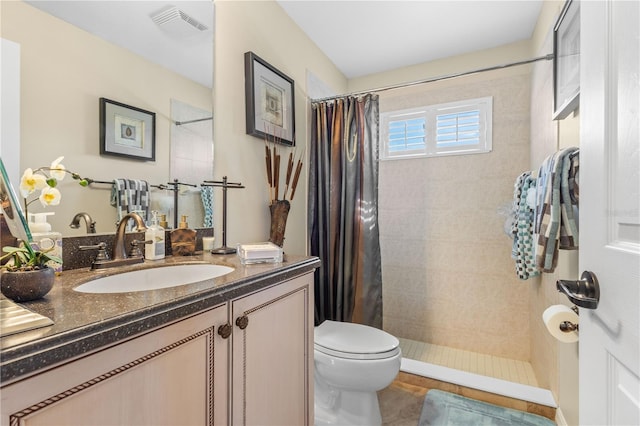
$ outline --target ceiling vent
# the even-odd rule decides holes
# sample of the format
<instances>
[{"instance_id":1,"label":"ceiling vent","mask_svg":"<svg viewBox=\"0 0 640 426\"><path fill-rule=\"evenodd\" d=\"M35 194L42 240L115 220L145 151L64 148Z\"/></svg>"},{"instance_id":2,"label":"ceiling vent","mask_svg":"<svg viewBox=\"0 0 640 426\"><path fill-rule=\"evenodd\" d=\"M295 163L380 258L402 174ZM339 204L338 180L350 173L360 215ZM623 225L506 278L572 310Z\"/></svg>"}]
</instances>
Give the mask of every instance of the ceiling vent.
<instances>
[{"instance_id":1,"label":"ceiling vent","mask_svg":"<svg viewBox=\"0 0 640 426\"><path fill-rule=\"evenodd\" d=\"M176 37L182 38L196 35L209 28L174 6L168 6L151 15L151 18L155 24L159 26L162 30Z\"/></svg>"}]
</instances>

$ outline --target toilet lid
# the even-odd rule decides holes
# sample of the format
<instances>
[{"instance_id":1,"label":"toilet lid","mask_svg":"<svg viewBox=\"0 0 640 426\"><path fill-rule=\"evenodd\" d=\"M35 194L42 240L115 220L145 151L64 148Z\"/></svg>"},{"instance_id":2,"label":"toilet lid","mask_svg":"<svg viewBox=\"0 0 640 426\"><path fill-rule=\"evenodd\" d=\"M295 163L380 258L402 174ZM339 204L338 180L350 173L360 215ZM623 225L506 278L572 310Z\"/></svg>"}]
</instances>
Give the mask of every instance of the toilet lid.
<instances>
[{"instance_id":1,"label":"toilet lid","mask_svg":"<svg viewBox=\"0 0 640 426\"><path fill-rule=\"evenodd\" d=\"M368 326L359 324L331 321L327 320L315 328L314 337L314 348L327 354L346 358L369 359L380 359L394 356L399 353L399 342L397 338L381 330Z\"/></svg>"}]
</instances>

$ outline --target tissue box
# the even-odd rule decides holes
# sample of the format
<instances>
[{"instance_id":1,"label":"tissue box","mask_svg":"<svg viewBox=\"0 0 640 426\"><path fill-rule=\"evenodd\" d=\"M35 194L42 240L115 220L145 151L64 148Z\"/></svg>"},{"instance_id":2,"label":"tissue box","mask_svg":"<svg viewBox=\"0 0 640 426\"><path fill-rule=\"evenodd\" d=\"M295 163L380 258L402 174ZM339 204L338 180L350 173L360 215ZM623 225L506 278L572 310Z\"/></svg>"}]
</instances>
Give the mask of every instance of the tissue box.
<instances>
[{"instance_id":1,"label":"tissue box","mask_svg":"<svg viewBox=\"0 0 640 426\"><path fill-rule=\"evenodd\" d=\"M237 249L237 253L241 260L241 264L266 263L279 263L283 261L283 252L282 248L270 242L262 242L260 243L238 244Z\"/></svg>"}]
</instances>

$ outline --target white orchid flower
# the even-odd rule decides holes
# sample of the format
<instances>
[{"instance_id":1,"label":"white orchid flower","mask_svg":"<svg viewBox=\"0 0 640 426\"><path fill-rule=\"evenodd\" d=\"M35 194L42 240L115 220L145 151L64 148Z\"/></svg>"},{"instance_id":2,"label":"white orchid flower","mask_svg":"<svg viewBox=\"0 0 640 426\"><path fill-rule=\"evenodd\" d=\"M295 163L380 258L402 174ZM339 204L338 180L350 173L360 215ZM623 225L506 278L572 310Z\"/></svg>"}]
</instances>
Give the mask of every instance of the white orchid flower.
<instances>
[{"instance_id":1,"label":"white orchid flower","mask_svg":"<svg viewBox=\"0 0 640 426\"><path fill-rule=\"evenodd\" d=\"M37 189L42 189L48 187L45 176L38 174L34 174L32 168L27 168L24 172L20 182L20 191L23 198L26 198Z\"/></svg>"},{"instance_id":2,"label":"white orchid flower","mask_svg":"<svg viewBox=\"0 0 640 426\"><path fill-rule=\"evenodd\" d=\"M50 206L54 206L59 204L61 200L61 195L60 191L56 188L48 187L50 186L46 186L42 190L39 199L41 203L44 207Z\"/></svg>"},{"instance_id":3,"label":"white orchid flower","mask_svg":"<svg viewBox=\"0 0 640 426\"><path fill-rule=\"evenodd\" d=\"M59 163L64 159L64 156L60 156L62 157L59 157L51 163L50 170L51 176L57 180L63 180L65 176L65 166Z\"/></svg>"}]
</instances>

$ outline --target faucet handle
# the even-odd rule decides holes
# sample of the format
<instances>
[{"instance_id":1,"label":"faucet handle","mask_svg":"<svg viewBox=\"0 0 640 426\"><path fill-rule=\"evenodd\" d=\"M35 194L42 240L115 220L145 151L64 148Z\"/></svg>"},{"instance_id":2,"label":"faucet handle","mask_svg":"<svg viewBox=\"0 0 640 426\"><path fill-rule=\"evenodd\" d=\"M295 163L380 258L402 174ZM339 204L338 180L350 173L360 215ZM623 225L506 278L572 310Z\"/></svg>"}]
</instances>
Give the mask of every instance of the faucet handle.
<instances>
[{"instance_id":1,"label":"faucet handle","mask_svg":"<svg viewBox=\"0 0 640 426\"><path fill-rule=\"evenodd\" d=\"M131 248L129 253L129 257L141 257L144 255L143 254L139 246L139 244L153 244L153 240L132 240L130 244L131 244Z\"/></svg>"},{"instance_id":2,"label":"faucet handle","mask_svg":"<svg viewBox=\"0 0 640 426\"><path fill-rule=\"evenodd\" d=\"M88 250L98 250L98 252L95 259L94 258L94 263L100 261L109 260L109 256L106 250L107 246L105 242L101 242L95 245L84 245L78 246L79 250L85 251Z\"/></svg>"}]
</instances>

